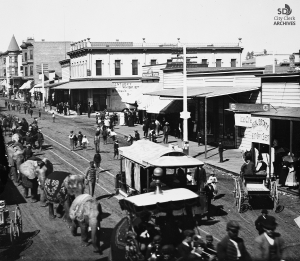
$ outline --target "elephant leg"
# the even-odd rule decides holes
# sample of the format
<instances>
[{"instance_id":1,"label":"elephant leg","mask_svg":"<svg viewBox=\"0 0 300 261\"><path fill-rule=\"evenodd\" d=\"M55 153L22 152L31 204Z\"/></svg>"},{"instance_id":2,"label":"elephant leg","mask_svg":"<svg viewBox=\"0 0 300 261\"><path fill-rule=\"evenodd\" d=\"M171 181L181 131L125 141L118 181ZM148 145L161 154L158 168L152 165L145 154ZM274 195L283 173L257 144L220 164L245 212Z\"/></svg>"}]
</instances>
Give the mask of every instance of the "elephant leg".
<instances>
[{"instance_id":1,"label":"elephant leg","mask_svg":"<svg viewBox=\"0 0 300 261\"><path fill-rule=\"evenodd\" d=\"M63 221L67 222L69 227L70 225L71 227L72 221L70 217L69 212L71 204L69 196L67 196L67 198L64 203L64 214Z\"/></svg>"},{"instance_id":2,"label":"elephant leg","mask_svg":"<svg viewBox=\"0 0 300 261\"><path fill-rule=\"evenodd\" d=\"M27 188L23 186L22 187L22 193L24 197L25 198L29 198L28 193L28 188Z\"/></svg>"},{"instance_id":3,"label":"elephant leg","mask_svg":"<svg viewBox=\"0 0 300 261\"><path fill-rule=\"evenodd\" d=\"M77 235L78 222L76 220L72 220L71 230L71 234L74 236L78 236Z\"/></svg>"},{"instance_id":4,"label":"elephant leg","mask_svg":"<svg viewBox=\"0 0 300 261\"><path fill-rule=\"evenodd\" d=\"M46 195L44 189L41 188L40 191L40 206L42 207L46 207L47 205L46 199Z\"/></svg>"},{"instance_id":5,"label":"elephant leg","mask_svg":"<svg viewBox=\"0 0 300 261\"><path fill-rule=\"evenodd\" d=\"M48 202L50 203L48 203L49 211L49 217L50 219L54 219L55 217L54 212L54 208L53 203Z\"/></svg>"},{"instance_id":6,"label":"elephant leg","mask_svg":"<svg viewBox=\"0 0 300 261\"><path fill-rule=\"evenodd\" d=\"M88 243L88 229L89 225L86 222L82 221L84 222L79 222L79 224L81 231L81 236L82 246L86 246L90 245Z\"/></svg>"},{"instance_id":7,"label":"elephant leg","mask_svg":"<svg viewBox=\"0 0 300 261\"><path fill-rule=\"evenodd\" d=\"M59 204L56 209L56 215L59 219L60 218L62 217L63 209L63 205Z\"/></svg>"},{"instance_id":8,"label":"elephant leg","mask_svg":"<svg viewBox=\"0 0 300 261\"><path fill-rule=\"evenodd\" d=\"M13 165L11 167L11 174L13 178L13 181L16 183L18 183L18 175L16 167Z\"/></svg>"}]
</instances>

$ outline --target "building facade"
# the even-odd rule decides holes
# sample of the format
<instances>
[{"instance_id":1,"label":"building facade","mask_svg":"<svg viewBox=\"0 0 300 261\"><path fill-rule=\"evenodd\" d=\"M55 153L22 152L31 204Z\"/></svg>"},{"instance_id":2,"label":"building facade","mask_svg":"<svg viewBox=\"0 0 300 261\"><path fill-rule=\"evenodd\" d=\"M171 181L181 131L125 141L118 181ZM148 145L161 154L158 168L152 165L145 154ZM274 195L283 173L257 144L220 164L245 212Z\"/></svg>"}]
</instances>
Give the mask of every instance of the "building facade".
<instances>
[{"instance_id":1,"label":"building facade","mask_svg":"<svg viewBox=\"0 0 300 261\"><path fill-rule=\"evenodd\" d=\"M86 108L88 101L97 110L107 109L113 111L120 111L128 106L127 99L141 88L143 75L143 66L151 65L164 64L171 61L173 57L179 54L182 49L180 42L168 44L154 44L146 43L144 38L142 43L124 42L91 42L89 38L72 44L68 54L70 57L70 70L71 74L70 79L71 82L89 82L89 84L80 83L76 86L72 83L72 88L70 92L71 108L75 103L79 102ZM222 67L226 66L241 67L241 54L243 50L239 43L222 45L212 44L207 45L199 44L186 44L188 52L195 57L196 62L204 64L209 67Z\"/></svg>"}]
</instances>

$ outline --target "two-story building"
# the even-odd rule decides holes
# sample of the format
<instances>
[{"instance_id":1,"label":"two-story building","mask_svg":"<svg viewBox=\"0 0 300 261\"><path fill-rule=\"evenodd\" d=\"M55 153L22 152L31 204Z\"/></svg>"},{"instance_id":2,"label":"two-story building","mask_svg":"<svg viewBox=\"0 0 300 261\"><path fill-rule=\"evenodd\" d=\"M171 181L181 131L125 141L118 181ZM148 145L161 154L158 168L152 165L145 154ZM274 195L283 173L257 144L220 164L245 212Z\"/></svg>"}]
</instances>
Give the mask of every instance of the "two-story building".
<instances>
[{"instance_id":1,"label":"two-story building","mask_svg":"<svg viewBox=\"0 0 300 261\"><path fill-rule=\"evenodd\" d=\"M70 83L54 88L56 90L70 90L69 100L72 108L78 101L85 109L89 101L96 111L106 109L112 111L120 111L128 106L128 98L142 88L143 66L149 65L164 64L171 61L181 47L180 39L175 43L166 43L156 44L146 43L144 38L142 43L124 42L91 42L89 38L72 44L68 54L70 57ZM243 49L238 42L235 44L186 44L188 52L195 56L195 61L199 63L205 64L209 67L241 67L241 54Z\"/></svg>"},{"instance_id":2,"label":"two-story building","mask_svg":"<svg viewBox=\"0 0 300 261\"><path fill-rule=\"evenodd\" d=\"M0 53L0 84L3 88L5 92L10 94L11 95L15 94L22 83L22 58L21 51L18 45L14 35L12 37L9 45L7 51Z\"/></svg>"}]
</instances>

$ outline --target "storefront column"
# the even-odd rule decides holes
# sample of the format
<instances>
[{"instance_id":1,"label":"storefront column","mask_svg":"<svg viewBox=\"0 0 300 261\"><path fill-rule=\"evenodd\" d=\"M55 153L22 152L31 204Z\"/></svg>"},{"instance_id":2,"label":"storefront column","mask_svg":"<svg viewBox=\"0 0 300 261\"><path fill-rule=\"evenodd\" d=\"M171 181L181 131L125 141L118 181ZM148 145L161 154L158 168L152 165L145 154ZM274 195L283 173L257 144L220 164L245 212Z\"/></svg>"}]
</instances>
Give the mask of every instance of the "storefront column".
<instances>
[{"instance_id":1,"label":"storefront column","mask_svg":"<svg viewBox=\"0 0 300 261\"><path fill-rule=\"evenodd\" d=\"M293 122L294 121L290 120L290 151L292 154L293 150Z\"/></svg>"},{"instance_id":2,"label":"storefront column","mask_svg":"<svg viewBox=\"0 0 300 261\"><path fill-rule=\"evenodd\" d=\"M205 110L204 108L205 112L205 117L204 121L205 121L204 125L205 131L204 129L205 137L205 160L207 157L207 97L205 97Z\"/></svg>"}]
</instances>

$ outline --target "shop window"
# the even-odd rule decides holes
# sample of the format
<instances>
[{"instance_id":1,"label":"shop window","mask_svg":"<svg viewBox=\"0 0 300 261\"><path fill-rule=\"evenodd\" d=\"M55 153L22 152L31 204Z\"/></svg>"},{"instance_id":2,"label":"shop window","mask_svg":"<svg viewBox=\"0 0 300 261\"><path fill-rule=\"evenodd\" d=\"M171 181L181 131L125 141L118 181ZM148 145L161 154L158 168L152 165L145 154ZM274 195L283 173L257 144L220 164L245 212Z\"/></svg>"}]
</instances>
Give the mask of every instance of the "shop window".
<instances>
[{"instance_id":1,"label":"shop window","mask_svg":"<svg viewBox=\"0 0 300 261\"><path fill-rule=\"evenodd\" d=\"M96 74L97 76L102 75L102 60L96 60Z\"/></svg>"},{"instance_id":2,"label":"shop window","mask_svg":"<svg viewBox=\"0 0 300 261\"><path fill-rule=\"evenodd\" d=\"M121 75L121 60L115 60L115 75Z\"/></svg>"},{"instance_id":3,"label":"shop window","mask_svg":"<svg viewBox=\"0 0 300 261\"><path fill-rule=\"evenodd\" d=\"M221 67L222 59L216 59L216 67Z\"/></svg>"},{"instance_id":4,"label":"shop window","mask_svg":"<svg viewBox=\"0 0 300 261\"><path fill-rule=\"evenodd\" d=\"M155 59L151 59L150 65L151 64L152 65L156 65L157 60Z\"/></svg>"},{"instance_id":5,"label":"shop window","mask_svg":"<svg viewBox=\"0 0 300 261\"><path fill-rule=\"evenodd\" d=\"M209 60L205 59L202 59L202 64L207 64L207 61Z\"/></svg>"},{"instance_id":6,"label":"shop window","mask_svg":"<svg viewBox=\"0 0 300 261\"><path fill-rule=\"evenodd\" d=\"M236 59L231 59L231 67L236 67Z\"/></svg>"},{"instance_id":7,"label":"shop window","mask_svg":"<svg viewBox=\"0 0 300 261\"><path fill-rule=\"evenodd\" d=\"M132 75L138 75L138 60L132 60Z\"/></svg>"},{"instance_id":8,"label":"shop window","mask_svg":"<svg viewBox=\"0 0 300 261\"><path fill-rule=\"evenodd\" d=\"M246 127L238 127L238 135L240 138L244 138L245 136Z\"/></svg>"}]
</instances>

